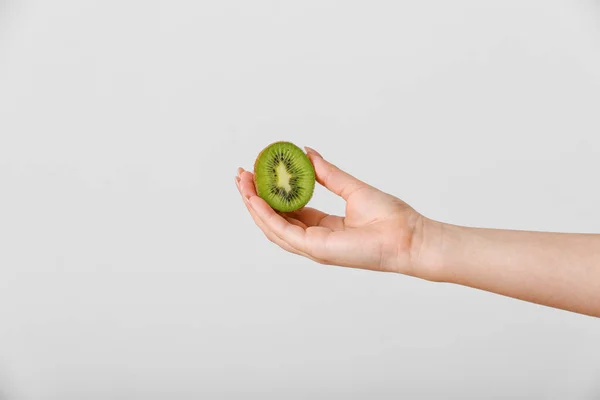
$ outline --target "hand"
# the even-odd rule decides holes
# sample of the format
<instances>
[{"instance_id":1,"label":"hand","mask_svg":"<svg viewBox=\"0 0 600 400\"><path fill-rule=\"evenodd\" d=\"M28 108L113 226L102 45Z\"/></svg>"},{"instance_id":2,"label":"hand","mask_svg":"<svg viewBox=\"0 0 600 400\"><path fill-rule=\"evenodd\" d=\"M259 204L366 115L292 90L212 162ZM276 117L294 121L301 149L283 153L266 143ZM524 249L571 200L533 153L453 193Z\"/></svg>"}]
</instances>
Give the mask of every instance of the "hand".
<instances>
[{"instance_id":1,"label":"hand","mask_svg":"<svg viewBox=\"0 0 600 400\"><path fill-rule=\"evenodd\" d=\"M437 280L434 271L422 267L421 249L424 227L427 220L407 204L399 199L374 188L344 172L325 160L314 150L306 148L308 155L314 166L318 183L322 185L346 201L346 212L344 217L330 215L318 210L307 207L293 213L280 213L273 210L264 200L257 196L252 173L239 168L236 184L254 221L267 237L271 241L288 251L308 258L322 264L341 266L407 274L431 280Z\"/></svg>"},{"instance_id":2,"label":"hand","mask_svg":"<svg viewBox=\"0 0 600 400\"><path fill-rule=\"evenodd\" d=\"M535 303L600 317L600 235L521 231L475 228L446 224L428 219L399 199L378 190L344 172L325 160L315 151L307 148L307 153L314 166L318 182L347 201L345 217L333 216L308 207L292 213L277 213L256 194L252 173L239 169L236 184L254 221L270 240L289 252L301 255L322 264L335 265L406 274L433 281L459 284Z\"/></svg>"}]
</instances>

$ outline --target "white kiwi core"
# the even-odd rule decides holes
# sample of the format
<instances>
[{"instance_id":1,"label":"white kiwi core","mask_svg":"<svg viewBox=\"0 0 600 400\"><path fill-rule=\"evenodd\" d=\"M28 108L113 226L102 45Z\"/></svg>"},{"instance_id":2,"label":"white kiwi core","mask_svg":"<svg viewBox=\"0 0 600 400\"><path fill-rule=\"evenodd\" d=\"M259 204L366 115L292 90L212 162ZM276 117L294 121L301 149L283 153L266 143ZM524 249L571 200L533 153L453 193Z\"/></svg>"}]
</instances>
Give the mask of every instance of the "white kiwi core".
<instances>
[{"instance_id":1,"label":"white kiwi core","mask_svg":"<svg viewBox=\"0 0 600 400\"><path fill-rule=\"evenodd\" d=\"M284 189L288 194L292 189L290 184L290 180L292 176L288 171L284 163L280 162L275 169L277 177L277 186Z\"/></svg>"}]
</instances>

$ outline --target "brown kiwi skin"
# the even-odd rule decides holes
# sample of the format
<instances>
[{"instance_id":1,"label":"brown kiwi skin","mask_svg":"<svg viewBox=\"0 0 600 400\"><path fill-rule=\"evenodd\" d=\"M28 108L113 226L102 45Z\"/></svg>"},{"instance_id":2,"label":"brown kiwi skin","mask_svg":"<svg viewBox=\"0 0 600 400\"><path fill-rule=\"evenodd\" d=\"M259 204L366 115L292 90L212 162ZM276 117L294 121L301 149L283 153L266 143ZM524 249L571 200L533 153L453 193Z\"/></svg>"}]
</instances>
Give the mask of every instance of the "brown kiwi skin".
<instances>
[{"instance_id":1,"label":"brown kiwi skin","mask_svg":"<svg viewBox=\"0 0 600 400\"><path fill-rule=\"evenodd\" d=\"M258 161L266 149L275 144L280 143L292 143L288 141L275 141L264 147L260 152L256 158L253 167L253 172L254 172L253 177L253 181L255 188L255 190L258 194L258 188L256 182L256 169ZM275 211L279 213L279 211L275 210Z\"/></svg>"}]
</instances>

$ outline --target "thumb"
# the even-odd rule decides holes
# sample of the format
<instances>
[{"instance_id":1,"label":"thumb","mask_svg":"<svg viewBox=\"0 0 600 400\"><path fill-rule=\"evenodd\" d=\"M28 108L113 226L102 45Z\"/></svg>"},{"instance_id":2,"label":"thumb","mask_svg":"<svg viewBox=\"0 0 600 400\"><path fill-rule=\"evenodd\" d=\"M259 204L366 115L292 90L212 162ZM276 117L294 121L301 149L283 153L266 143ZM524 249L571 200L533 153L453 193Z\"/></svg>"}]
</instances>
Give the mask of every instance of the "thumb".
<instances>
[{"instance_id":1,"label":"thumb","mask_svg":"<svg viewBox=\"0 0 600 400\"><path fill-rule=\"evenodd\" d=\"M307 154L315 168L316 178L319 183L337 195L347 200L351 194L360 189L368 187L370 186L349 174L341 170L337 167L324 159L317 151L309 147L305 147Z\"/></svg>"}]
</instances>

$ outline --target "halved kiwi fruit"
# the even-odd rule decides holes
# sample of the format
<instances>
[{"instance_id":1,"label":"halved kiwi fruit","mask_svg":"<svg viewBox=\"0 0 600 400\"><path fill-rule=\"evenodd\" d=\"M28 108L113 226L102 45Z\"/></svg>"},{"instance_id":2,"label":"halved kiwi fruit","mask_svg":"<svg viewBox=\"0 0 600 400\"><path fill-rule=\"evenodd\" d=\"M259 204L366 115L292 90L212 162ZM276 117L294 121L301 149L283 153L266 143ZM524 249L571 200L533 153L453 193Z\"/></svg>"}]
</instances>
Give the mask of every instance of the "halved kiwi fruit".
<instances>
[{"instance_id":1,"label":"halved kiwi fruit","mask_svg":"<svg viewBox=\"0 0 600 400\"><path fill-rule=\"evenodd\" d=\"M283 212L289 212L297 210L305 206L312 197L315 185L315 172L311 161L302 149L292 143L283 141L273 143L260 152L254 166L254 182L258 196L264 199L273 209Z\"/></svg>"}]
</instances>

